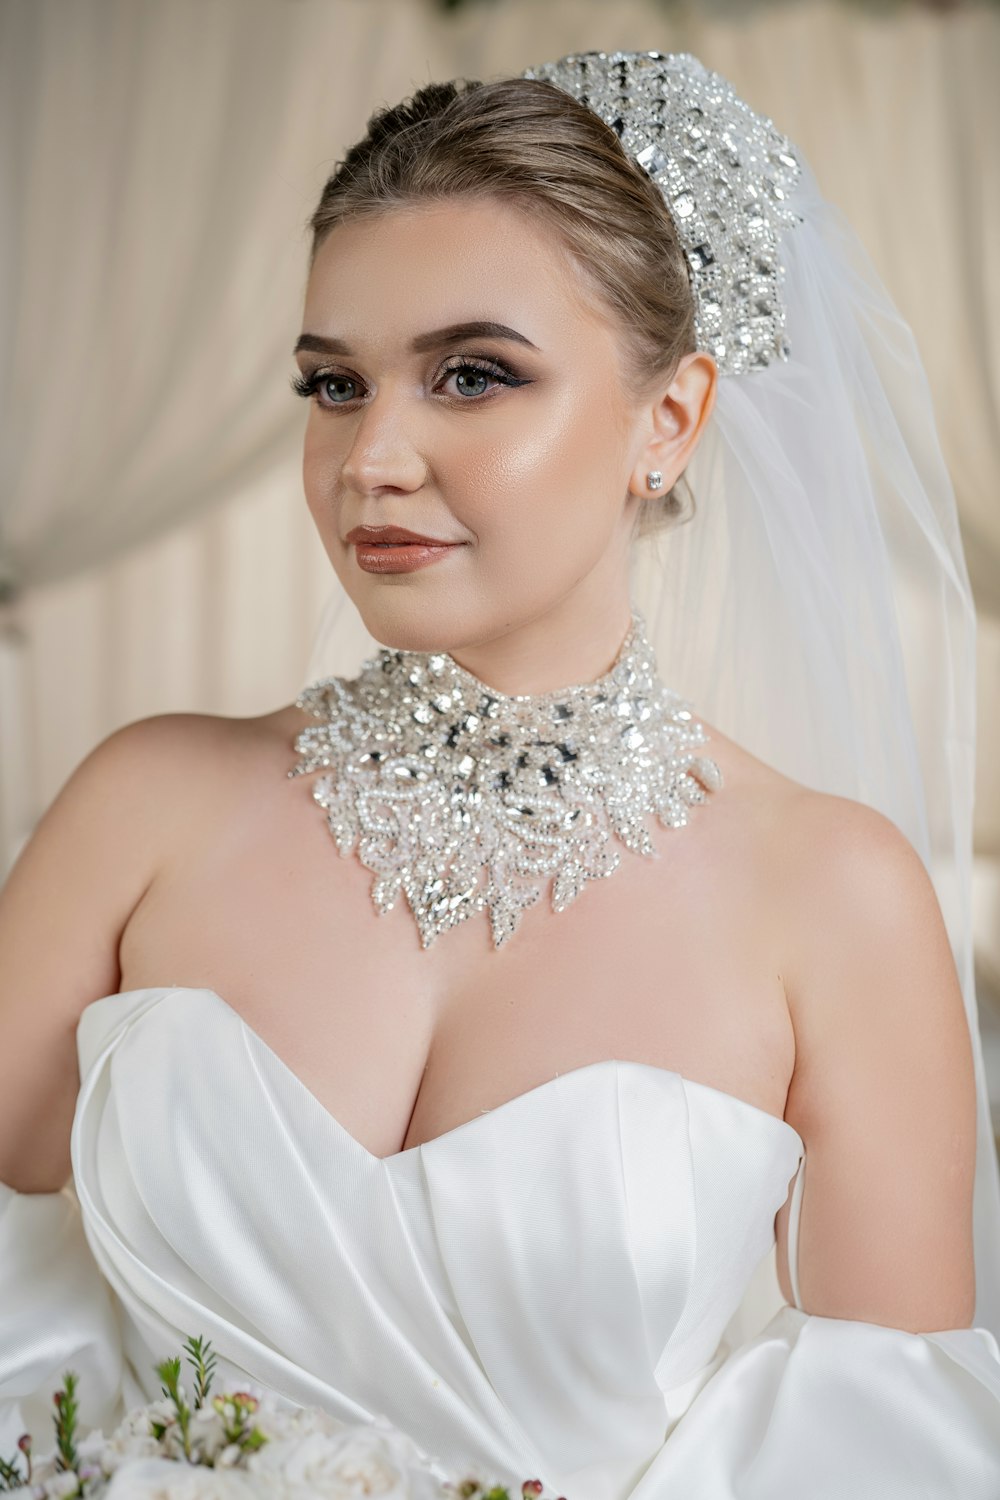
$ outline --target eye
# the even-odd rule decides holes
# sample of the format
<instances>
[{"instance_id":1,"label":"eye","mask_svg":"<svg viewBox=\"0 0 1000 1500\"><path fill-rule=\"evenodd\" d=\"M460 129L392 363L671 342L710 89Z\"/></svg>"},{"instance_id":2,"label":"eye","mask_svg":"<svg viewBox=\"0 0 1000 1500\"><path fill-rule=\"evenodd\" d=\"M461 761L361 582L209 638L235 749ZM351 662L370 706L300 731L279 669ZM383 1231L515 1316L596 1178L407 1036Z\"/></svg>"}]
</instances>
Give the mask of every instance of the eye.
<instances>
[{"instance_id":1,"label":"eye","mask_svg":"<svg viewBox=\"0 0 1000 1500\"><path fill-rule=\"evenodd\" d=\"M319 369L308 375L300 375L292 377L290 383L294 392L302 397L316 399L316 404L329 410L329 406L345 404L356 399L357 382L351 377L333 372L325 372ZM321 390L328 399L322 401L317 394Z\"/></svg>"},{"instance_id":2,"label":"eye","mask_svg":"<svg viewBox=\"0 0 1000 1500\"><path fill-rule=\"evenodd\" d=\"M513 370L496 360L472 356L459 359L443 370L440 384L456 376L456 389L446 394L457 395L463 404L471 404L489 398L489 389L499 386L515 387L531 383L526 379L518 377ZM313 399L322 410L331 410L339 406L348 406L358 399L361 383L353 377L334 371L318 369L306 375L300 374L290 378L291 389L300 396Z\"/></svg>"},{"instance_id":3,"label":"eye","mask_svg":"<svg viewBox=\"0 0 1000 1500\"><path fill-rule=\"evenodd\" d=\"M515 386L528 383L519 379L508 369L492 361L468 358L455 362L444 371L444 379L456 378L455 392L464 399L475 399L484 396L492 385Z\"/></svg>"}]
</instances>

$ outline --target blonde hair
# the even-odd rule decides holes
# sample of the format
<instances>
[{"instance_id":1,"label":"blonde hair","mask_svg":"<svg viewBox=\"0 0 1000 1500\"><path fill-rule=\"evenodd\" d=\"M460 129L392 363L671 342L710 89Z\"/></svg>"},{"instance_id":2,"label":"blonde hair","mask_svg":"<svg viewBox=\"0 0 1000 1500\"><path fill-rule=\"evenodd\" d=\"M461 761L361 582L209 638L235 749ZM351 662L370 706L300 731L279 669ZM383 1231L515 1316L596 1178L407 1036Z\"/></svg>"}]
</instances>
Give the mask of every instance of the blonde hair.
<instances>
[{"instance_id":1,"label":"blonde hair","mask_svg":"<svg viewBox=\"0 0 1000 1500\"><path fill-rule=\"evenodd\" d=\"M618 322L627 372L641 390L674 370L684 354L695 351L694 302L686 261L672 221L658 189L624 151L614 130L590 109L547 81L512 78L489 82L466 80L430 83L400 103L377 111L368 121L366 135L349 149L328 179L309 223L313 235L309 269L326 237L338 223L417 202L461 198L502 198L555 229ZM693 496L683 474L666 495L641 504L636 535L655 532L685 517L679 484L687 488L693 515Z\"/></svg>"}]
</instances>

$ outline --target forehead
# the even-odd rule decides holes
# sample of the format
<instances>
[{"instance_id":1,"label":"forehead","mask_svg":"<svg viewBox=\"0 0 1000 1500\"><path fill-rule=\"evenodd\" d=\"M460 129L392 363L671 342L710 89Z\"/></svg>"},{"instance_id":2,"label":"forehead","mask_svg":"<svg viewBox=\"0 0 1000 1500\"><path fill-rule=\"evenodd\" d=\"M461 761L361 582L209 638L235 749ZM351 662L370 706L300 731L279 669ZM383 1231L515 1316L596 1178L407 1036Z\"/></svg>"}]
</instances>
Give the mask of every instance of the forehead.
<instances>
[{"instance_id":1,"label":"forehead","mask_svg":"<svg viewBox=\"0 0 1000 1500\"><path fill-rule=\"evenodd\" d=\"M525 334L539 349L611 333L608 313L555 228L500 200L450 200L431 204L407 205L348 221L331 230L317 254L306 291L304 328L343 337L354 347L379 343L403 343L426 329L478 318L505 323Z\"/></svg>"}]
</instances>

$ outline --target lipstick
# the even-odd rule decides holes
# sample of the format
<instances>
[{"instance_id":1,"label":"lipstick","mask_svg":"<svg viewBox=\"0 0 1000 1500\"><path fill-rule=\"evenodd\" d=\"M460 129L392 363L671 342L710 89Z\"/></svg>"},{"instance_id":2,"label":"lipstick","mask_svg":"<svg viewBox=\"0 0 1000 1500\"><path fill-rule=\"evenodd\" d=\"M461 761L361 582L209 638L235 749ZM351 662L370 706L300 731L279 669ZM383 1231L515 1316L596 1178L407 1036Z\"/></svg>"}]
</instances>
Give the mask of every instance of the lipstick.
<instances>
[{"instance_id":1,"label":"lipstick","mask_svg":"<svg viewBox=\"0 0 1000 1500\"><path fill-rule=\"evenodd\" d=\"M464 544L422 534L394 525L380 526L358 526L348 532L345 540L354 546L358 565L363 571L379 574L400 573L414 571L434 563Z\"/></svg>"}]
</instances>

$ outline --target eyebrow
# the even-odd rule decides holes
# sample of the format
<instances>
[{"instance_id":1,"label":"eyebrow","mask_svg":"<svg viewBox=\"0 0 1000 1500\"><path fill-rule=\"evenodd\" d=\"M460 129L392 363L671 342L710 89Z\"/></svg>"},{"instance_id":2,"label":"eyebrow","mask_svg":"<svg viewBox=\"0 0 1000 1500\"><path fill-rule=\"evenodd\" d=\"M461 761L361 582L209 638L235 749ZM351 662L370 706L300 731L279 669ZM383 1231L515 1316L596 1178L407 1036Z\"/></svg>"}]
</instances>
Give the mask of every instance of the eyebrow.
<instances>
[{"instance_id":1,"label":"eyebrow","mask_svg":"<svg viewBox=\"0 0 1000 1500\"><path fill-rule=\"evenodd\" d=\"M410 348L413 353L426 352L463 339L482 338L492 338L516 342L533 349L538 349L528 338L514 329L497 322L481 320L458 323L418 335L411 341ZM351 350L344 340L306 333L299 337L292 352L308 351L326 355L349 355Z\"/></svg>"}]
</instances>

